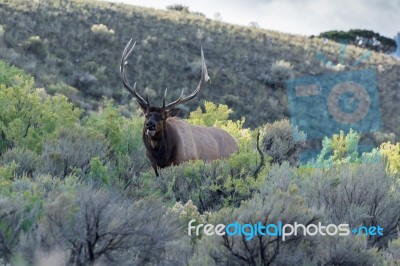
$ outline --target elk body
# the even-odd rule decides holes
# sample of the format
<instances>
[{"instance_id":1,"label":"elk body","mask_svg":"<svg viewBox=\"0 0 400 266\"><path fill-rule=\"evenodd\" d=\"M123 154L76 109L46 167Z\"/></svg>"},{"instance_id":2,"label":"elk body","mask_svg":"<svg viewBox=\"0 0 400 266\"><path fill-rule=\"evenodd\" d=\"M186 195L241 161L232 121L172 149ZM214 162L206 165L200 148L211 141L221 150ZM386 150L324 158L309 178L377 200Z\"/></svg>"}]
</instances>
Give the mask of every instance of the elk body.
<instances>
[{"instance_id":1,"label":"elk body","mask_svg":"<svg viewBox=\"0 0 400 266\"><path fill-rule=\"evenodd\" d=\"M238 150L238 144L236 139L224 130L218 128L192 125L181 119L176 117L180 110L176 105L184 103L194 98L209 79L202 49L201 48L202 66L201 79L196 89L189 95L183 98L183 91L178 99L168 104L165 103L167 88L165 91L162 107L151 106L146 94L146 99L139 95L136 89L136 82L132 87L127 79L124 67L127 63L127 59L132 52L135 46L131 39L124 49L121 60L120 70L124 86L135 97L145 116L142 138L146 149L146 154L157 176L158 176L158 169L174 165L178 165L182 162L199 159L209 161L219 159L226 158Z\"/></svg>"}]
</instances>

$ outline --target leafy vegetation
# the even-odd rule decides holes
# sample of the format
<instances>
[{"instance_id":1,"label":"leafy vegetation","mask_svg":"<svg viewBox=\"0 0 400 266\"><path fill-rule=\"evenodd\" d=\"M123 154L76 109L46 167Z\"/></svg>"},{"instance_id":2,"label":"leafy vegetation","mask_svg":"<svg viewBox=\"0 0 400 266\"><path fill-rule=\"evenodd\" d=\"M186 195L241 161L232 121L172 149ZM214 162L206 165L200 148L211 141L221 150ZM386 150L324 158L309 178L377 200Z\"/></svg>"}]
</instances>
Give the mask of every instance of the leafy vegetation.
<instances>
[{"instance_id":1,"label":"leafy vegetation","mask_svg":"<svg viewBox=\"0 0 400 266\"><path fill-rule=\"evenodd\" d=\"M400 241L398 230L400 226L399 146L394 133L398 125L394 117L384 118L388 132L377 135L383 143L369 153L359 154L357 149L362 137L357 131L341 132L322 140L322 148L316 160L301 165L298 156L306 141L306 135L285 119L286 107L278 104L286 102L283 79L296 75L310 73L323 74L332 70L311 59L313 51L320 48L335 60L336 44L323 45L318 41L251 28L243 28L212 21L183 10L163 12L112 4L71 1L52 2L0 1L0 43L0 56L34 74L36 81L19 69L0 60L0 264L19 265L52 265L56 262L71 265L105 264L132 265L294 265L397 265L400 259ZM143 27L130 28L141 37L137 73L152 97L160 93L161 82L167 81L179 88L188 87L198 74L198 61L189 56L198 46L189 41L196 40L204 42L206 55L226 51L222 61L208 61L215 90L203 97L221 104L206 101L195 109L183 107L189 114L187 121L193 124L220 127L232 134L239 142L240 151L227 159L210 162L195 161L163 169L157 179L146 161L142 138L143 118L119 88L118 70L113 68L119 53L115 46L122 47L130 34L125 26L133 20ZM312 224L347 223L351 226L380 226L384 228L383 236L291 236L284 241L279 237L258 236L248 241L242 236L188 235L188 221L195 219L194 225L209 223L275 223L279 222ZM362 67L384 64L385 69L379 72L381 91L392 92L399 64L382 55L374 54ZM363 52L354 47L349 50L351 61ZM174 35L178 27L190 37L185 40ZM55 33L51 34L43 21L51 21ZM62 29L69 46L58 36L57 30ZM19 19L14 28L10 27L10 16ZM273 56L258 58L263 48ZM140 54L155 60L161 64L148 63ZM173 66L182 72L168 75ZM398 109L381 106L393 114ZM60 27L72 23L69 19L75 19L73 27ZM162 41L168 48L157 49ZM243 46L236 50L233 40ZM388 96L382 95L383 102L388 104ZM58 16L58 20L46 20L50 16ZM268 113L259 112L271 105ZM272 75L259 80L260 74ZM177 61L188 63L182 67ZM176 55L177 62L169 59ZM176 52L166 57L168 51ZM27 27L32 31L20 31Z\"/></svg>"},{"instance_id":2,"label":"leafy vegetation","mask_svg":"<svg viewBox=\"0 0 400 266\"><path fill-rule=\"evenodd\" d=\"M1 85L0 101L9 103L1 111L3 144L0 159L0 263L45 264L55 260L74 265L84 265L96 263L131 265L170 263L177 265L201 265L206 261L211 265L262 263L276 265L297 263L312 264L353 264L361 261L366 264L395 263L398 259L398 237L400 193L397 161L399 144L385 143L371 153L360 155L355 151L361 136L353 131L336 135L323 141L323 147L317 161L304 165L299 164L297 155L305 141L305 134L291 127L288 120L267 124L255 131L244 127L244 119L236 121L228 119L232 112L226 105L209 102L191 113L188 122L224 128L239 140L240 152L225 160L211 162L195 161L162 170L159 178L155 179L145 159L141 136L143 119L137 113L128 118L122 115L124 109L105 99L96 113L84 114L68 102L64 96L50 96L40 89L34 89L32 78L2 62L1 66L7 79ZM386 230L384 236L332 237L292 237L284 241L278 237L260 237L247 241L238 236L187 236L187 222L196 219L195 225L202 223L230 223L238 219L242 222L254 224L259 221L313 224L320 222L338 224L345 221L352 226L382 226ZM29 134L23 135L16 128L28 128ZM18 110L18 116L8 110Z\"/></svg>"}]
</instances>

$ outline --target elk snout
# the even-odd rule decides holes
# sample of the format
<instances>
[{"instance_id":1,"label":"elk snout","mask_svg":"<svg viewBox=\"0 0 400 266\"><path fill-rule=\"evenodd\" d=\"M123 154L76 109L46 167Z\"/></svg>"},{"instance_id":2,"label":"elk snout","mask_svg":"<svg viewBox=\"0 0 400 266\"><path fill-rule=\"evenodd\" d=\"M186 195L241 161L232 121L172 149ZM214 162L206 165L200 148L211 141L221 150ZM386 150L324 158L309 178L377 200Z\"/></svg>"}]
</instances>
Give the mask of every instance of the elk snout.
<instances>
[{"instance_id":1,"label":"elk snout","mask_svg":"<svg viewBox=\"0 0 400 266\"><path fill-rule=\"evenodd\" d=\"M145 125L146 129L146 131L147 135L152 136L154 136L156 132L156 123L154 121L150 120L148 121L147 121Z\"/></svg>"},{"instance_id":2,"label":"elk snout","mask_svg":"<svg viewBox=\"0 0 400 266\"><path fill-rule=\"evenodd\" d=\"M154 131L156 128L156 124L155 122L150 120L151 121L147 121L146 124L146 129L152 131Z\"/></svg>"}]
</instances>

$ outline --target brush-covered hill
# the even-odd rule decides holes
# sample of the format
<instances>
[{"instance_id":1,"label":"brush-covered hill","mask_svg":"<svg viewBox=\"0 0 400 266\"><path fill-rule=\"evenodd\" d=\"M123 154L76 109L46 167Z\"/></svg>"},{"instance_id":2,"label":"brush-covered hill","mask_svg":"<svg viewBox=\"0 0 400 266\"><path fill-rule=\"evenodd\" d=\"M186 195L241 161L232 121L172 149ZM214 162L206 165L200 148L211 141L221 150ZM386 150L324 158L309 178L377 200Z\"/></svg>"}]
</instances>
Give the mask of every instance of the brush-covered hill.
<instances>
[{"instance_id":1,"label":"brush-covered hill","mask_svg":"<svg viewBox=\"0 0 400 266\"><path fill-rule=\"evenodd\" d=\"M137 81L137 85L142 94L147 87L150 100L160 105L164 89L168 87L168 101L178 97L183 88L187 94L196 86L200 76L200 46L204 49L211 82L197 97L184 108L184 114L200 105L205 100L228 104L234 111L233 118L245 117L247 126L253 127L289 116L285 84L286 78L333 73L338 71L377 68L380 101L384 132L400 134L400 93L400 62L387 55L373 52L370 56L365 57L366 50L348 45L344 57L339 44L317 38L287 34L251 27L238 26L208 19L198 14L170 10L164 11L111 3L83 1L51 0L32 1L18 0L12 1L0 0L0 59L23 69L34 76L38 87L44 87L49 94L62 93L87 110L94 110L98 102L103 96L112 97L120 104L125 104L131 112L135 107L130 95L123 88L119 73L119 62L122 50L131 37L138 43L129 65L131 80ZM324 54L326 60L322 63L319 55ZM364 59L355 64L364 54Z\"/></svg>"}]
</instances>

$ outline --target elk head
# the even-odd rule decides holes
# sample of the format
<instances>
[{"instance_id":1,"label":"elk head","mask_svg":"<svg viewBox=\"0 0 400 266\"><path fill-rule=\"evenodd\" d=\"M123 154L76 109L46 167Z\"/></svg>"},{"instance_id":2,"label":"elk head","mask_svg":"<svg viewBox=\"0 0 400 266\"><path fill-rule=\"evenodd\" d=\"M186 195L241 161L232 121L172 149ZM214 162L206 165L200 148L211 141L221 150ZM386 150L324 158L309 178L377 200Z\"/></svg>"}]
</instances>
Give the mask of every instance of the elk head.
<instances>
[{"instance_id":1,"label":"elk head","mask_svg":"<svg viewBox=\"0 0 400 266\"><path fill-rule=\"evenodd\" d=\"M202 68L200 81L196 89L189 95L183 98L183 89L178 99L170 103L166 104L167 89L165 89L162 107L151 106L147 94L144 99L136 90L136 81L132 87L127 79L125 70L124 68L127 63L128 58L133 52L136 42L132 43L132 38L126 46L123 52L120 64L120 71L125 88L135 97L145 116L144 129L148 137L153 137L159 134L163 130L163 125L167 118L177 116L180 110L174 106L184 103L194 98L209 79L202 48L201 47Z\"/></svg>"}]
</instances>

